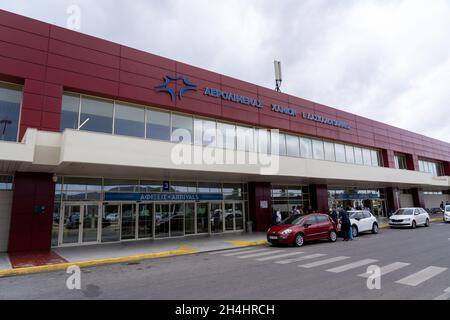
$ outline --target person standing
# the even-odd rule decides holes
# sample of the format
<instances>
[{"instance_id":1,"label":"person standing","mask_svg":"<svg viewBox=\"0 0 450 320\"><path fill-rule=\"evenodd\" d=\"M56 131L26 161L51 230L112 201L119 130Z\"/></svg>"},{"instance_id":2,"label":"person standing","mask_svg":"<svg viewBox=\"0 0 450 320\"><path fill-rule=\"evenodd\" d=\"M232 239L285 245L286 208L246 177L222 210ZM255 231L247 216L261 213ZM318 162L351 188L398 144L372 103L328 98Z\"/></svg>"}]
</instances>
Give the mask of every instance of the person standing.
<instances>
[{"instance_id":1,"label":"person standing","mask_svg":"<svg viewBox=\"0 0 450 320\"><path fill-rule=\"evenodd\" d=\"M338 223L338 217L336 208L333 208L330 215L332 219L336 225L337 227Z\"/></svg>"},{"instance_id":2,"label":"person standing","mask_svg":"<svg viewBox=\"0 0 450 320\"><path fill-rule=\"evenodd\" d=\"M444 211L445 207L444 205L444 201L442 201L440 205L441 210Z\"/></svg>"},{"instance_id":3,"label":"person standing","mask_svg":"<svg viewBox=\"0 0 450 320\"><path fill-rule=\"evenodd\" d=\"M282 218L280 210L277 210L276 215L276 224L280 224L282 220Z\"/></svg>"},{"instance_id":4,"label":"person standing","mask_svg":"<svg viewBox=\"0 0 450 320\"><path fill-rule=\"evenodd\" d=\"M341 231L343 235L344 239L344 241L349 241L349 236L350 222L349 216L347 211L343 210L341 210L340 213Z\"/></svg>"}]
</instances>

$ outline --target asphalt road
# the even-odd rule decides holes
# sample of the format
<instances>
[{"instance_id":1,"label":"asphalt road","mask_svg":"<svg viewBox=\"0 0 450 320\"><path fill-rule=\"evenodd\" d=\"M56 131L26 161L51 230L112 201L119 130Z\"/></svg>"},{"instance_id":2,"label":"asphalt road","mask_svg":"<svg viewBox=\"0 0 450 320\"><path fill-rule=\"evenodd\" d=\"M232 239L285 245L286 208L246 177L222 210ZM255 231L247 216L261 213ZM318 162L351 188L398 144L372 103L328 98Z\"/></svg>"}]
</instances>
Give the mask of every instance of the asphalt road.
<instances>
[{"instance_id":1,"label":"asphalt road","mask_svg":"<svg viewBox=\"0 0 450 320\"><path fill-rule=\"evenodd\" d=\"M350 242L343 242L341 238L337 243L320 242L309 244L301 248L261 246L231 251L198 254L144 261L137 263L95 267L81 270L81 290L68 290L65 283L69 275L62 271L0 279L0 299L176 299L202 300L241 299L398 299L402 300L419 299L449 299L450 292L450 224L435 223L429 228L419 228L415 230L381 230L379 235L363 235ZM379 265L383 272L390 271L381 276L381 289L368 290L367 279L361 276L370 265Z\"/></svg>"}]
</instances>

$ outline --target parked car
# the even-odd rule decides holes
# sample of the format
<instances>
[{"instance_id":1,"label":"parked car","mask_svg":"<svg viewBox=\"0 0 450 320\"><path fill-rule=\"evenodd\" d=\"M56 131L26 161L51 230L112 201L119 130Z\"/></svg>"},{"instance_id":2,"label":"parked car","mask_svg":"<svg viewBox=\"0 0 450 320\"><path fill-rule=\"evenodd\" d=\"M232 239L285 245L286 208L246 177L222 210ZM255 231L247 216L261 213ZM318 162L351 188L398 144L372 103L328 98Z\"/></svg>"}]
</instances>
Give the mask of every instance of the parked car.
<instances>
[{"instance_id":1,"label":"parked car","mask_svg":"<svg viewBox=\"0 0 450 320\"><path fill-rule=\"evenodd\" d=\"M440 208L432 208L430 209L424 209L430 214L442 214L443 212L444 211Z\"/></svg>"},{"instance_id":2,"label":"parked car","mask_svg":"<svg viewBox=\"0 0 450 320\"><path fill-rule=\"evenodd\" d=\"M336 242L337 238L337 227L332 219L327 214L312 214L304 216L302 215L296 214L284 220L278 225L271 227L267 232L267 240L274 245L283 244L292 244L298 247L303 246L306 241L326 239L332 242Z\"/></svg>"},{"instance_id":3,"label":"parked car","mask_svg":"<svg viewBox=\"0 0 450 320\"><path fill-rule=\"evenodd\" d=\"M352 227L353 237L357 237L360 233L365 232L372 232L373 234L377 234L379 230L379 226L376 217L372 215L371 211L366 210L358 211L348 211Z\"/></svg>"},{"instance_id":4,"label":"parked car","mask_svg":"<svg viewBox=\"0 0 450 320\"><path fill-rule=\"evenodd\" d=\"M422 225L426 227L430 227L430 218L428 213L422 208L400 208L390 217L389 224L391 228L396 227L409 227L415 229L418 225Z\"/></svg>"},{"instance_id":5,"label":"parked car","mask_svg":"<svg viewBox=\"0 0 450 320\"><path fill-rule=\"evenodd\" d=\"M445 207L444 218L443 217L444 222L450 222L450 205L446 205Z\"/></svg>"}]
</instances>

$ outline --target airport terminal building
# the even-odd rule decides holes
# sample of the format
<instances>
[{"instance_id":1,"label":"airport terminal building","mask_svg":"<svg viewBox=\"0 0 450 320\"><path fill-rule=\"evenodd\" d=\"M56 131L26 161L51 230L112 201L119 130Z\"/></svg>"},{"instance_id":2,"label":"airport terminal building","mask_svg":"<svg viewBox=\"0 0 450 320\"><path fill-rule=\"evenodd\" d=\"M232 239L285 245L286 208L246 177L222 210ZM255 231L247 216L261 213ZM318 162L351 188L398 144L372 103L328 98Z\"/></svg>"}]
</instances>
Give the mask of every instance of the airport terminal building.
<instances>
[{"instance_id":1,"label":"airport terminal building","mask_svg":"<svg viewBox=\"0 0 450 320\"><path fill-rule=\"evenodd\" d=\"M15 252L126 241L154 241L167 238L242 232L251 220L254 231L266 231L271 224L273 210L280 210L285 216L292 207L298 205L327 213L330 207L369 207L377 216L383 216L400 207L411 206L435 208L443 201L450 201L450 144L333 108L148 53L0 10L0 252ZM275 172L265 171L264 158L277 162ZM217 161L219 154L230 161Z\"/></svg>"}]
</instances>

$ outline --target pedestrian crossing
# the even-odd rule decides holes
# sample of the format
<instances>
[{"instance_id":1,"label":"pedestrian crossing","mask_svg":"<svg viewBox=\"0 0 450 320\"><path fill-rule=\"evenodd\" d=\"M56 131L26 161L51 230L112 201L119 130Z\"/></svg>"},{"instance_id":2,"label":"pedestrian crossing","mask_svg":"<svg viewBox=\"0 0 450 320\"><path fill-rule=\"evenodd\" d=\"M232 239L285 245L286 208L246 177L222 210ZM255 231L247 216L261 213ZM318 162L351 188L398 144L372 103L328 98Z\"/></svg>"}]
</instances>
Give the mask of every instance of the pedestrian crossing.
<instances>
[{"instance_id":1,"label":"pedestrian crossing","mask_svg":"<svg viewBox=\"0 0 450 320\"><path fill-rule=\"evenodd\" d=\"M373 265L378 265L379 261L378 259L367 258L356 260L348 256L333 256L322 253L313 253L307 254L303 251L293 251L289 249L275 249L267 247L263 248L250 248L242 248L212 252L211 255L219 255L225 257L231 257L243 260L247 259L258 262L266 262L281 265L295 265L297 262L297 267L304 269L311 269L325 267L325 272L337 274L354 271L359 278L368 278L373 275L367 272L361 273L366 267ZM405 276L399 280L395 281L396 284L413 287L418 286L449 270L445 267L429 266L422 269L416 270L411 274ZM380 265L380 276L397 273L402 273L404 268L408 267L412 267L411 263L396 261L388 264ZM438 297L439 299L450 298L450 287L444 294Z\"/></svg>"}]
</instances>

